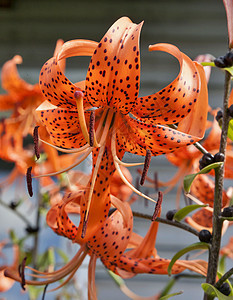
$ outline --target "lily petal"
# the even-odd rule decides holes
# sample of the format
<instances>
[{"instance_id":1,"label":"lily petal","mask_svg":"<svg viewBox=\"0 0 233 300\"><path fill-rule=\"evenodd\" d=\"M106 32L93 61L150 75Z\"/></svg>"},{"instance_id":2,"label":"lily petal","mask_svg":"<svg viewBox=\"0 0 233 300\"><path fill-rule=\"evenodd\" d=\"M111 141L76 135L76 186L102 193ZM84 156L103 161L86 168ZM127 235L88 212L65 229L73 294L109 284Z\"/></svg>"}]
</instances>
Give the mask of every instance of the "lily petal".
<instances>
[{"instance_id":1,"label":"lily petal","mask_svg":"<svg viewBox=\"0 0 233 300\"><path fill-rule=\"evenodd\" d=\"M57 146L68 148L78 148L83 146L87 143L85 139L80 128L79 120L77 110L73 109L74 110L63 109L53 105L49 101L44 101L36 110L37 115L41 121L46 127L47 131L49 132L51 141ZM90 111L85 113L87 120L87 124L89 123L88 119L90 116Z\"/></svg>"},{"instance_id":2,"label":"lily petal","mask_svg":"<svg viewBox=\"0 0 233 300\"><path fill-rule=\"evenodd\" d=\"M122 17L113 24L102 39L95 50L87 73L86 82L86 98L90 104L96 107L104 106L108 106L114 109L119 110L124 114L126 114L130 112L137 98L139 89L140 69L139 42L139 37L142 25L142 22L138 25L133 23L128 17ZM95 84L96 88L92 88Z\"/></svg>"},{"instance_id":3,"label":"lily petal","mask_svg":"<svg viewBox=\"0 0 233 300\"><path fill-rule=\"evenodd\" d=\"M64 44L63 45L60 52L58 52L57 56L52 58L46 62L42 68L40 75L39 81L42 92L47 100L53 104L59 107L64 107L67 109L73 109L77 106L74 98L74 93L76 90L80 90L80 88L71 82L64 74L59 64L59 60L63 61L65 58L76 55L85 55L87 56L92 55L97 43L86 40L74 40L76 41L71 41Z\"/></svg>"},{"instance_id":4,"label":"lily petal","mask_svg":"<svg viewBox=\"0 0 233 300\"><path fill-rule=\"evenodd\" d=\"M117 143L119 148L131 153L141 155L146 155L146 149L149 149L154 156L168 153L172 151L181 147L189 145L200 139L198 138L181 132L161 125L154 125L145 123L138 120L133 119L128 116L124 116L124 118L118 117L117 134L116 132L117 139Z\"/></svg>"},{"instance_id":5,"label":"lily petal","mask_svg":"<svg viewBox=\"0 0 233 300\"><path fill-rule=\"evenodd\" d=\"M198 71L194 63L183 53L175 46L168 44L156 44L149 47L150 51L158 50L166 52L177 58L180 65L180 72L174 81L162 90L152 95L139 98L132 112L136 116L140 118L151 118L151 122L156 121L157 124L170 124L179 122L191 112L197 99L199 91L199 76Z\"/></svg>"}]
</instances>

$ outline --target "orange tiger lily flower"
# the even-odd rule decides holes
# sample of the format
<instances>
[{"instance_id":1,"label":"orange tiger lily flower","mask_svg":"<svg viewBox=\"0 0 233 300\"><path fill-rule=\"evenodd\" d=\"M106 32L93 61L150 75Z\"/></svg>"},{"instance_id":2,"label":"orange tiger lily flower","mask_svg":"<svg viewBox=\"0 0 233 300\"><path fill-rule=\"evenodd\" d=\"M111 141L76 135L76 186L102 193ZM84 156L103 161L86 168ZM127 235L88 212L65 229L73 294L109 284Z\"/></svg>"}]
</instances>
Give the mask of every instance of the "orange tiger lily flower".
<instances>
[{"instance_id":1,"label":"orange tiger lily flower","mask_svg":"<svg viewBox=\"0 0 233 300\"><path fill-rule=\"evenodd\" d=\"M116 169L126 184L127 181L120 169L119 165L131 166L120 161L126 151L131 153L145 156L148 152L154 156L164 154L195 142L203 137L208 107L206 82L203 68L197 63L192 61L174 46L169 44L159 44L150 46L149 51L159 50L164 51L176 57L180 65L180 72L176 79L161 91L148 96L138 98L140 77L139 37L142 24L133 24L130 19L123 17L113 24L99 43L85 40L76 40L65 43L55 57L51 58L42 68L40 76L40 85L46 100L37 110L38 116L46 127L52 141L60 151L70 152L75 151L83 153L83 161L91 152L93 157L93 170L88 190L82 198L81 224L84 224L77 234L79 241L86 241L102 224L105 220L110 207L109 186L112 175ZM85 81L73 83L65 76L59 63L70 56L92 56ZM171 129L168 125L179 122L178 130ZM129 185L136 192L141 195L135 188Z\"/></svg>"},{"instance_id":2,"label":"orange tiger lily flower","mask_svg":"<svg viewBox=\"0 0 233 300\"><path fill-rule=\"evenodd\" d=\"M105 266L123 278L128 278L140 273L159 274L167 274L167 270L170 260L161 258L158 256L156 248L154 248L158 229L158 222L152 222L147 234L144 238L132 232L133 224L133 219L132 212L128 203L124 202L111 195L111 201L113 205L117 209L111 212L99 230L85 243L81 243L81 247L73 259L63 267L57 271L45 273L27 267L35 272L31 276L43 280L26 280L24 284L35 285L43 285L53 283L68 275L68 277L63 283L53 290L61 287L72 278L82 262L85 256L89 253L90 257L88 271L88 299L97 299L95 283L95 268L97 258L100 258ZM69 214L79 214L82 194L82 190L79 191L70 193L64 196L63 201L57 204L50 209L47 215L47 223L55 233L68 238L77 243L76 235L79 229L69 217ZM200 260L178 260L174 265L172 269L172 274L177 274L188 269L206 276L207 262ZM6 270L4 274L20 282L22 280L18 274L12 270ZM127 249L131 250L124 252Z\"/></svg>"}]
</instances>

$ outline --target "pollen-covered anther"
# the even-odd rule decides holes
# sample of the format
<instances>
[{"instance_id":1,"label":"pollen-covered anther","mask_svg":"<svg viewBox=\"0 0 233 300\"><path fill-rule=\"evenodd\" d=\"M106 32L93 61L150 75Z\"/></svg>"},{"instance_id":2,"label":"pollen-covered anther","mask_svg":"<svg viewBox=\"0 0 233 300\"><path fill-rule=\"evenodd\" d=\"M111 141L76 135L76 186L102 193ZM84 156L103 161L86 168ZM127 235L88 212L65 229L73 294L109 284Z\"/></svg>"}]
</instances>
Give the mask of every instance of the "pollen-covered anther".
<instances>
[{"instance_id":1,"label":"pollen-covered anther","mask_svg":"<svg viewBox=\"0 0 233 300\"><path fill-rule=\"evenodd\" d=\"M35 155L38 161L39 157L40 159L39 146L39 137L38 132L39 126L37 126L34 128L33 135L34 147Z\"/></svg>"},{"instance_id":2,"label":"pollen-covered anther","mask_svg":"<svg viewBox=\"0 0 233 300\"><path fill-rule=\"evenodd\" d=\"M32 167L29 167L27 170L26 176L26 180L27 184L28 192L31 198L33 196L32 183L32 177L31 173L32 171Z\"/></svg>"},{"instance_id":3,"label":"pollen-covered anther","mask_svg":"<svg viewBox=\"0 0 233 300\"><path fill-rule=\"evenodd\" d=\"M163 194L160 190L158 193L158 198L155 208L154 213L151 220L153 221L158 217L161 207L163 199Z\"/></svg>"},{"instance_id":4,"label":"pollen-covered anther","mask_svg":"<svg viewBox=\"0 0 233 300\"><path fill-rule=\"evenodd\" d=\"M149 150L147 150L146 153L144 166L143 171L141 176L140 185L143 185L145 181L146 177L149 167L151 159L151 151Z\"/></svg>"},{"instance_id":5,"label":"pollen-covered anther","mask_svg":"<svg viewBox=\"0 0 233 300\"><path fill-rule=\"evenodd\" d=\"M89 131L89 144L92 148L94 145L94 132L95 118L95 114L93 110L90 115Z\"/></svg>"}]
</instances>

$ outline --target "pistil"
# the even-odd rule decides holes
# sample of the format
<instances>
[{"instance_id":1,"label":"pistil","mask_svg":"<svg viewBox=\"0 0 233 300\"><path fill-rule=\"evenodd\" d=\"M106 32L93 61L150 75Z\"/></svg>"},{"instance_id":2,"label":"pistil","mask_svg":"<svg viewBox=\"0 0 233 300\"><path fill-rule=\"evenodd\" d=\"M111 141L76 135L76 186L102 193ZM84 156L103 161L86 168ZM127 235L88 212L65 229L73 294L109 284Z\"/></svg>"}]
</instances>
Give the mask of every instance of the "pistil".
<instances>
[{"instance_id":1,"label":"pistil","mask_svg":"<svg viewBox=\"0 0 233 300\"><path fill-rule=\"evenodd\" d=\"M76 91L74 94L75 100L76 98L76 102L78 113L79 121L82 132L87 143L91 146L90 142L90 138L85 118L83 103L83 98L84 96L82 92L80 91ZM93 143L94 147L99 147L99 145L96 139L96 136L94 130L93 132Z\"/></svg>"}]
</instances>

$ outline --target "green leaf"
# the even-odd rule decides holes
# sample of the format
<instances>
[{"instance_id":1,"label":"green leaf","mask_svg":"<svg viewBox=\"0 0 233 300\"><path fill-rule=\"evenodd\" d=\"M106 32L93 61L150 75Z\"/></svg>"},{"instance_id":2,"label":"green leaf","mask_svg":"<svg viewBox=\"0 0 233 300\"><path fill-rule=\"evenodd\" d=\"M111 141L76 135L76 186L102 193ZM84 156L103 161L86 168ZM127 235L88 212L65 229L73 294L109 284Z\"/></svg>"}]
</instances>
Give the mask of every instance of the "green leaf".
<instances>
[{"instance_id":1,"label":"green leaf","mask_svg":"<svg viewBox=\"0 0 233 300\"><path fill-rule=\"evenodd\" d=\"M223 220L233 221L233 217L226 217L221 216L219 217L222 221Z\"/></svg>"},{"instance_id":2,"label":"green leaf","mask_svg":"<svg viewBox=\"0 0 233 300\"><path fill-rule=\"evenodd\" d=\"M197 173L194 174L190 174L184 177L184 189L186 193L189 193L190 191L191 185L196 176L200 174L204 174L207 173L213 169L220 167L223 163L224 162L218 162L211 164L205 167Z\"/></svg>"},{"instance_id":3,"label":"green leaf","mask_svg":"<svg viewBox=\"0 0 233 300\"><path fill-rule=\"evenodd\" d=\"M187 215L194 210L198 209L199 208L209 206L207 205L203 205L193 204L195 205L190 205L183 208L177 211L174 216L173 219L179 222L180 221Z\"/></svg>"},{"instance_id":4,"label":"green leaf","mask_svg":"<svg viewBox=\"0 0 233 300\"><path fill-rule=\"evenodd\" d=\"M223 294L217 289L213 286L207 283L202 283L201 285L203 290L204 290L205 293L211 296L216 297L221 300L233 300L233 296L227 296Z\"/></svg>"},{"instance_id":5,"label":"green leaf","mask_svg":"<svg viewBox=\"0 0 233 300\"><path fill-rule=\"evenodd\" d=\"M175 254L171 260L171 261L168 267L167 271L169 276L171 275L172 268L176 261L182 256L188 252L193 251L191 250L205 249L209 249L209 244L207 243L202 242L198 242L190 245L184 248Z\"/></svg>"},{"instance_id":6,"label":"green leaf","mask_svg":"<svg viewBox=\"0 0 233 300\"><path fill-rule=\"evenodd\" d=\"M161 300L165 300L174 296L179 295L183 293L183 291L179 291L181 292L178 292L164 296L158 299Z\"/></svg>"},{"instance_id":7,"label":"green leaf","mask_svg":"<svg viewBox=\"0 0 233 300\"><path fill-rule=\"evenodd\" d=\"M218 272L224 274L225 273L226 265L226 256L224 255L220 258L218 268Z\"/></svg>"},{"instance_id":8,"label":"green leaf","mask_svg":"<svg viewBox=\"0 0 233 300\"><path fill-rule=\"evenodd\" d=\"M229 122L228 131L228 136L233 142L233 120L232 118Z\"/></svg>"}]
</instances>

